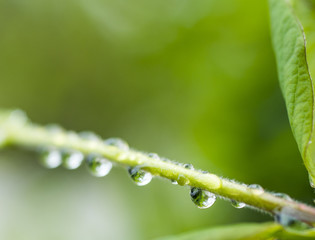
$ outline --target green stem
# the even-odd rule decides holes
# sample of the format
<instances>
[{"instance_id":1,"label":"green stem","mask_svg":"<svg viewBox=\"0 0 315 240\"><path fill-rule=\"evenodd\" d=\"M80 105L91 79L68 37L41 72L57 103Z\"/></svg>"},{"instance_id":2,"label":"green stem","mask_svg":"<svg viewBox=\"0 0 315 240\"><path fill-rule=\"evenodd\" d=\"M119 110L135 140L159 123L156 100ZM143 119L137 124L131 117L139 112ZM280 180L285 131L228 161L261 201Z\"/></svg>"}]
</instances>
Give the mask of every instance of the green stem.
<instances>
[{"instance_id":1,"label":"green stem","mask_svg":"<svg viewBox=\"0 0 315 240\"><path fill-rule=\"evenodd\" d=\"M285 207L296 220L313 224L315 223L315 208L293 200L281 198L260 189L256 189L246 185L222 178L214 174L186 168L181 164L170 161L165 161L151 157L146 154L139 151L131 150L124 150L117 147L108 145L99 140L85 139L73 132L61 130L62 131L50 131L47 127L36 125L31 123L22 115L15 111L0 111L0 146L2 138L2 143L31 148L36 148L44 146L77 150L85 154L96 153L101 155L117 163L128 166L138 166L154 175L176 181L181 185L187 185L193 187L197 187L214 193L224 198L232 199L246 204L274 215L278 214Z\"/></svg>"}]
</instances>

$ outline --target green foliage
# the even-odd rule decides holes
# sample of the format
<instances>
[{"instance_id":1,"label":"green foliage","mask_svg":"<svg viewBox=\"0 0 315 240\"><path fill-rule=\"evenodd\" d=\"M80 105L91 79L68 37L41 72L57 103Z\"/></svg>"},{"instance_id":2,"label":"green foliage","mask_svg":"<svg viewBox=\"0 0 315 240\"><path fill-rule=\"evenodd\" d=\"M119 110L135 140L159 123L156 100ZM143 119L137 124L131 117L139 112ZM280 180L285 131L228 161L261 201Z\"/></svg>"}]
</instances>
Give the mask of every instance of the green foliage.
<instances>
[{"instance_id":1,"label":"green foliage","mask_svg":"<svg viewBox=\"0 0 315 240\"><path fill-rule=\"evenodd\" d=\"M304 232L285 229L280 225L275 223L246 223L242 224L238 224L227 226L222 226L200 231L196 231L189 233L185 233L181 235L176 236L172 236L158 239L159 240L196 240L194 239L203 240L273 240L277 239L286 240L310 240L315 238L315 231L313 230L304 231Z\"/></svg>"},{"instance_id":2,"label":"green foliage","mask_svg":"<svg viewBox=\"0 0 315 240\"><path fill-rule=\"evenodd\" d=\"M298 19L291 2L284 0L270 0L271 27L273 44L275 50L277 62L280 84L286 103L290 122L293 132L311 179L315 180L315 162L314 125L314 92L312 79L307 60L315 57L308 55L306 43L310 41L304 33L303 27ZM308 0L302 1L292 1L295 7L300 5L307 4Z\"/></svg>"},{"instance_id":3,"label":"green foliage","mask_svg":"<svg viewBox=\"0 0 315 240\"><path fill-rule=\"evenodd\" d=\"M0 0L0 95L1 107L25 109L36 122L57 122L66 127L80 131L88 129L97 132L105 137L118 136L126 139L139 149L150 151L154 150L163 155L249 183L258 183L269 189L286 192L301 200L310 202L313 195L309 189L301 187L307 184L303 167L297 160L299 156L284 113L285 108L278 90L274 60L269 40L268 14L266 1L238 0L181 1L175 0L130 1L102 0L52 0L44 1ZM34 163L34 156L24 152L2 152L0 172L2 177L1 199L2 205L0 221L0 238L7 239L145 239L214 225L250 221L262 221L270 218L252 212L246 209L241 211L221 202L216 203L216 207L206 211L199 211L191 204L187 190L152 180L151 187L139 190L117 169L102 182L88 177L84 171L66 172L62 169L46 172ZM314 68L311 57L313 20L312 1L300 1L308 5L294 4L295 12L303 25L307 39L307 58L311 75ZM306 140L311 133L308 121L299 127L300 111L290 121L301 152L308 152ZM298 49L289 48L302 60L300 32L291 29L287 41L292 44L292 37L297 36ZM274 24L279 23L284 27L280 18L284 15L296 26L286 8L277 10ZM312 161L304 156L306 167L310 170ZM300 70L305 70L304 60Z\"/></svg>"},{"instance_id":4,"label":"green foliage","mask_svg":"<svg viewBox=\"0 0 315 240\"><path fill-rule=\"evenodd\" d=\"M281 231L282 227L280 225L273 223L266 223L262 224L252 223L245 224L239 224L228 226L222 226L206 230L196 231L190 233L186 233L178 236L174 236L158 239L161 240L191 240L195 239L202 240L209 240L213 239L218 240L251 240L274 239L272 236Z\"/></svg>"}]
</instances>

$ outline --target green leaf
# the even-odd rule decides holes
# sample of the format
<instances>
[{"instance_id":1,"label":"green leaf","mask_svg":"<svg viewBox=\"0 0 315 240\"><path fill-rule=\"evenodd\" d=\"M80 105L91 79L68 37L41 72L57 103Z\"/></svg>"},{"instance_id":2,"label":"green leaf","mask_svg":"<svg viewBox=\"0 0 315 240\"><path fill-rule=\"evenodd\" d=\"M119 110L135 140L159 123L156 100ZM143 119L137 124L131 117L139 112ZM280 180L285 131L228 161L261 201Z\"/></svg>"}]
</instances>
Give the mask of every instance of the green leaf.
<instances>
[{"instance_id":1,"label":"green leaf","mask_svg":"<svg viewBox=\"0 0 315 240\"><path fill-rule=\"evenodd\" d=\"M280 231L282 231L282 226L274 223L265 223L261 224L253 223L248 223L244 224L239 224L228 226L221 226L205 230L190 232L192 233L186 233L176 236L172 236L164 238L158 240L191 240L195 239L202 240L248 240L271 239L275 239L271 236L273 236Z\"/></svg>"},{"instance_id":2,"label":"green leaf","mask_svg":"<svg viewBox=\"0 0 315 240\"><path fill-rule=\"evenodd\" d=\"M284 230L280 231L276 234L274 235L278 237L278 239L285 240L300 240L315 239L315 231L314 229L301 231L297 231L292 229L282 229Z\"/></svg>"},{"instance_id":3,"label":"green leaf","mask_svg":"<svg viewBox=\"0 0 315 240\"><path fill-rule=\"evenodd\" d=\"M196 240L194 239L203 240L272 240L276 239L287 240L302 240L315 239L315 230L311 230L299 231L291 229L284 229L281 225L271 222L266 223L248 223L238 224L227 226L221 226L209 229L191 232L182 234L175 236L171 236L157 239L160 240Z\"/></svg>"},{"instance_id":4,"label":"green leaf","mask_svg":"<svg viewBox=\"0 0 315 240\"><path fill-rule=\"evenodd\" d=\"M269 0L270 9L271 25L272 40L276 58L280 84L285 101L292 130L302 156L305 165L309 173L311 181L315 183L315 165L314 122L314 95L313 84L311 76L311 72L308 66L308 61L314 54L307 50L311 43L305 44L309 40L305 38L305 34L298 14L301 7L312 2L309 0L300 0L296 1L280 0ZM313 25L315 24L313 20Z\"/></svg>"}]
</instances>

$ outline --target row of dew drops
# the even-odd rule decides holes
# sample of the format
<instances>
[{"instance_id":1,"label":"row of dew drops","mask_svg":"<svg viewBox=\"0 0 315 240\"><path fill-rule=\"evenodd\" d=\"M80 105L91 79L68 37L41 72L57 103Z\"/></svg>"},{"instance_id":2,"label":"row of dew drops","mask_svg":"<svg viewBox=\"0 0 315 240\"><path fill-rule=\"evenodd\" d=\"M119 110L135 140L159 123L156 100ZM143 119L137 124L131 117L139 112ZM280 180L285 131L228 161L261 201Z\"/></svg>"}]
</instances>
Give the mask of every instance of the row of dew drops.
<instances>
[{"instance_id":1,"label":"row of dew drops","mask_svg":"<svg viewBox=\"0 0 315 240\"><path fill-rule=\"evenodd\" d=\"M109 174L113 166L112 162L103 156L96 154L91 154L85 155L79 151L66 149L59 149L51 147L40 148L41 156L40 161L43 166L53 169L62 165L64 168L72 170L81 166L84 161L90 173L96 177L103 177ZM215 203L217 198L216 195L208 191L195 187L190 187L190 195L191 199L196 206L201 209L205 209L210 207ZM152 179L152 174L136 166L137 167L129 167L128 172L132 180L139 186L147 185ZM129 147L126 142L118 138L110 138L103 141L105 144L117 147L128 152ZM100 140L100 137L90 132L83 132L79 134L83 139L95 140ZM264 192L264 189L259 185L253 184L248 186L254 193L260 194ZM245 203L234 200L231 200L232 206L239 209L246 207ZM147 156L156 160L171 161L164 158L160 158L156 153L148 153ZM280 193L274 193L275 196L290 200L288 195ZM175 164L179 164L188 169L195 170L192 164L182 164L175 162ZM178 184L183 176L179 176L178 181L172 180L172 184ZM55 126L48 128L55 131ZM207 171L202 173L208 173Z\"/></svg>"},{"instance_id":2,"label":"row of dew drops","mask_svg":"<svg viewBox=\"0 0 315 240\"><path fill-rule=\"evenodd\" d=\"M87 168L92 175L96 177L103 177L109 174L114 164L108 159L98 154L91 154L85 155L79 151L68 149L60 149L53 147L43 147L38 150L41 152L40 162L44 167L52 169L62 166L67 169L72 170L79 168L85 161ZM216 202L216 195L208 191L195 187L191 187L190 192L191 199L198 208L203 209L211 207ZM128 172L132 180L139 186L144 186L151 182L153 177L151 173L142 169L137 166L135 167L128 167ZM105 144L117 147L125 151L129 151L129 147L127 143L121 139L117 138L110 138L103 141ZM96 140L101 140L98 136L90 132L83 132L79 134L83 139ZM180 175L177 181L172 179L172 184L176 184L185 185L186 180L184 176ZM148 153L147 156L156 160L171 161L165 158L161 158L155 153ZM245 204L232 200L232 206L239 208L245 207ZM180 165L188 169L194 170L194 167L190 164L182 164L175 162L175 164ZM52 132L60 131L56 125L46 127Z\"/></svg>"},{"instance_id":3,"label":"row of dew drops","mask_svg":"<svg viewBox=\"0 0 315 240\"><path fill-rule=\"evenodd\" d=\"M56 168L61 165L68 169L76 169L81 166L83 162L85 162L90 173L96 177L103 177L109 174L113 166L112 162L103 156L96 154L91 154L85 155L79 151L67 149L60 149L52 147L40 147L42 165L48 168ZM195 187L190 187L190 196L192 201L198 208L203 209L211 207L216 201L216 195L208 191ZM103 141L100 137L91 132L83 132L78 135L84 139L94 141L102 141L106 144L122 149L120 150L128 151L129 147L126 142L118 138L110 138ZM149 183L152 179L152 174L142 169L138 166L134 167L129 167L128 172L133 181L139 186L143 186ZM290 209L282 208L275 216L275 220L281 224L281 225L288 226L296 225L301 226L301 222L297 221L292 214ZM15 110L10 115L11 121L15 121L18 124L24 124L29 120L23 111ZM191 170L195 170L192 164L182 164L164 158L160 158L156 153L148 153L147 156L153 159L171 162ZM253 184L247 186L254 194L259 195L266 191L259 185ZM49 132L54 133L64 131L59 125L52 124L52 125L45 126ZM172 180L172 184L187 185L187 180L185 176L179 175L177 180ZM231 200L231 204L236 208L242 208L246 207L246 204L235 200ZM292 200L288 195L281 193L273 193L274 196L288 200ZM5 142L5 135L0 135L0 144L1 146L1 139L4 145ZM315 188L315 185L311 181L311 186ZM204 171L199 171L202 173L209 173Z\"/></svg>"}]
</instances>

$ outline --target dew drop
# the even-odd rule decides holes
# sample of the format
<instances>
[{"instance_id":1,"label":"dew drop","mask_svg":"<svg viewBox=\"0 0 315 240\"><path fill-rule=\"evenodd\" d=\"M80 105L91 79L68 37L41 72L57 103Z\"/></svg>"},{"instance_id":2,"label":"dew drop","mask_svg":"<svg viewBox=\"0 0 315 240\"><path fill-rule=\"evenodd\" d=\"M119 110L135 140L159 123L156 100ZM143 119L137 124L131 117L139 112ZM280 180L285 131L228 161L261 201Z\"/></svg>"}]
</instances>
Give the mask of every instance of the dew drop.
<instances>
[{"instance_id":1,"label":"dew drop","mask_svg":"<svg viewBox=\"0 0 315 240\"><path fill-rule=\"evenodd\" d=\"M72 151L70 152L64 152L63 155L63 159L62 157L63 162L64 163L62 163L64 167L71 170L73 169L77 169L82 163L84 159L84 155L81 152L77 151Z\"/></svg>"},{"instance_id":2,"label":"dew drop","mask_svg":"<svg viewBox=\"0 0 315 240\"><path fill-rule=\"evenodd\" d=\"M75 142L79 140L80 140L80 138L78 134L76 132L72 131L68 131L67 133L67 137L69 142Z\"/></svg>"},{"instance_id":3,"label":"dew drop","mask_svg":"<svg viewBox=\"0 0 315 240\"><path fill-rule=\"evenodd\" d=\"M264 193L264 190L260 185L256 184L252 184L247 187L250 188L255 195L259 195Z\"/></svg>"},{"instance_id":4,"label":"dew drop","mask_svg":"<svg viewBox=\"0 0 315 240\"><path fill-rule=\"evenodd\" d=\"M314 190L315 186L315 185L310 174L309 175L309 183L310 185Z\"/></svg>"},{"instance_id":5,"label":"dew drop","mask_svg":"<svg viewBox=\"0 0 315 240\"><path fill-rule=\"evenodd\" d=\"M184 168L193 170L194 168L192 164L184 164L184 166L183 164Z\"/></svg>"},{"instance_id":6,"label":"dew drop","mask_svg":"<svg viewBox=\"0 0 315 240\"><path fill-rule=\"evenodd\" d=\"M162 161L166 162L170 162L172 161L167 158L163 157L159 159L163 160Z\"/></svg>"},{"instance_id":7,"label":"dew drop","mask_svg":"<svg viewBox=\"0 0 315 240\"><path fill-rule=\"evenodd\" d=\"M110 138L105 140L104 139L104 143L111 146L114 146L122 150L127 151L129 150L129 145L123 140L119 138Z\"/></svg>"},{"instance_id":8,"label":"dew drop","mask_svg":"<svg viewBox=\"0 0 315 240\"><path fill-rule=\"evenodd\" d=\"M154 153L148 153L147 156L156 160L160 160L160 158L158 154Z\"/></svg>"},{"instance_id":9,"label":"dew drop","mask_svg":"<svg viewBox=\"0 0 315 240\"><path fill-rule=\"evenodd\" d=\"M178 185L178 182L175 180L171 180L171 183L174 185Z\"/></svg>"},{"instance_id":10,"label":"dew drop","mask_svg":"<svg viewBox=\"0 0 315 240\"><path fill-rule=\"evenodd\" d=\"M128 172L135 183L139 186L143 186L148 184L152 179L152 174L149 172L143 170L138 167L129 167L128 170Z\"/></svg>"},{"instance_id":11,"label":"dew drop","mask_svg":"<svg viewBox=\"0 0 315 240\"><path fill-rule=\"evenodd\" d=\"M28 119L28 118L25 112L19 109L15 109L17 110L12 111L9 116L9 121L10 121L21 126L21 125L25 125L27 123Z\"/></svg>"},{"instance_id":12,"label":"dew drop","mask_svg":"<svg viewBox=\"0 0 315 240\"><path fill-rule=\"evenodd\" d=\"M289 227L298 230L303 230L311 228L312 226L300 221L295 217L300 215L297 212L297 210L291 207L285 206L279 211L278 212L276 211L275 217L275 221L285 227Z\"/></svg>"},{"instance_id":13,"label":"dew drop","mask_svg":"<svg viewBox=\"0 0 315 240\"><path fill-rule=\"evenodd\" d=\"M62 127L57 124L48 124L47 126L46 124L46 128L50 133L54 134L57 133L61 133L63 131Z\"/></svg>"},{"instance_id":14,"label":"dew drop","mask_svg":"<svg viewBox=\"0 0 315 240\"><path fill-rule=\"evenodd\" d=\"M292 200L290 196L284 193L273 193L273 196L281 198L287 200Z\"/></svg>"},{"instance_id":15,"label":"dew drop","mask_svg":"<svg viewBox=\"0 0 315 240\"><path fill-rule=\"evenodd\" d=\"M112 168L112 162L105 158L101 156L92 155L92 154L88 156L87 155L86 161L88 168L90 172L93 176L99 177L103 177L109 174L109 173Z\"/></svg>"},{"instance_id":16,"label":"dew drop","mask_svg":"<svg viewBox=\"0 0 315 240\"><path fill-rule=\"evenodd\" d=\"M56 168L62 164L62 155L60 151L56 149L51 149L47 150L43 150L41 154L40 162L44 167L49 168L51 169Z\"/></svg>"},{"instance_id":17,"label":"dew drop","mask_svg":"<svg viewBox=\"0 0 315 240\"><path fill-rule=\"evenodd\" d=\"M276 212L275 217L275 221L277 222L283 226L287 227L291 227L299 223L299 221L294 217L295 211L294 209L285 206L285 207L282 208L281 211Z\"/></svg>"},{"instance_id":18,"label":"dew drop","mask_svg":"<svg viewBox=\"0 0 315 240\"><path fill-rule=\"evenodd\" d=\"M98 135L93 132L89 131L82 131L84 132L80 132L79 135L82 138L88 140L92 140L97 141L101 139Z\"/></svg>"},{"instance_id":19,"label":"dew drop","mask_svg":"<svg viewBox=\"0 0 315 240\"><path fill-rule=\"evenodd\" d=\"M289 215L282 212L280 212L275 215L275 221L282 225L283 226L287 227L293 224L294 224L295 220L292 216Z\"/></svg>"},{"instance_id":20,"label":"dew drop","mask_svg":"<svg viewBox=\"0 0 315 240\"><path fill-rule=\"evenodd\" d=\"M231 200L231 205L234 207L239 209L244 207L247 205L245 203L236 201L237 200Z\"/></svg>"},{"instance_id":21,"label":"dew drop","mask_svg":"<svg viewBox=\"0 0 315 240\"><path fill-rule=\"evenodd\" d=\"M208 191L203 190L199 188L193 187L192 187L190 191L190 193L191 199L198 208L203 209L211 207L215 202L216 200L216 195Z\"/></svg>"}]
</instances>

